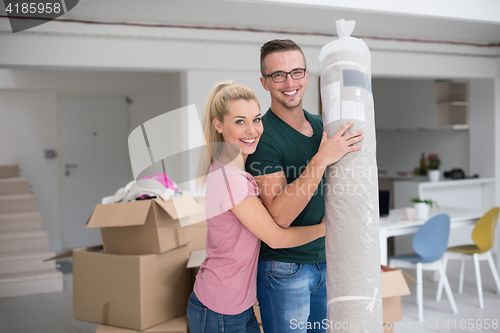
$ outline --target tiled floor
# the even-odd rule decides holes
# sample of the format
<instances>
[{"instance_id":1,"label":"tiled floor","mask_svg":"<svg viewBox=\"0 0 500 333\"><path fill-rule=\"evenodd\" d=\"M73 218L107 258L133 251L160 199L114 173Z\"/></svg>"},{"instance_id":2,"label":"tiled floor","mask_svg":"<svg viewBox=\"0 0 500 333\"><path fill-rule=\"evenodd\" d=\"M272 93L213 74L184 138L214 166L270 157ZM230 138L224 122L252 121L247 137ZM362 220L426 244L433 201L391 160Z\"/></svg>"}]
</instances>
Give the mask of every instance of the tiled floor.
<instances>
[{"instance_id":1,"label":"tiled floor","mask_svg":"<svg viewBox=\"0 0 500 333\"><path fill-rule=\"evenodd\" d=\"M418 320L418 313L415 301L415 285L409 285L412 295L403 297L403 321L395 323L395 332L421 332L425 333L444 332L500 332L500 296L496 295L494 281L486 262L481 262L485 309L479 309L473 266L471 261L466 268L466 274L463 294L458 294L458 278L459 266L457 261L451 261L447 271L451 286L456 300L459 313L454 315L445 294L440 302L435 301L437 282L432 281L431 275L424 275L424 321L422 325ZM49 294L0 299L0 332L5 333L93 333L98 325L74 320L72 313L72 274L64 274L64 292ZM497 328L484 329L485 323L488 318L490 325L496 320ZM415 276L415 271L407 270L410 275ZM466 328L467 324L474 325L471 329ZM63 270L67 271L68 266L63 264ZM478 328L481 323L484 328ZM448 327L444 326L448 323Z\"/></svg>"},{"instance_id":2,"label":"tiled floor","mask_svg":"<svg viewBox=\"0 0 500 333\"><path fill-rule=\"evenodd\" d=\"M73 319L73 315L72 274L64 274L64 292L0 299L0 332L6 333L93 333L98 325L96 324L79 321Z\"/></svg>"}]
</instances>

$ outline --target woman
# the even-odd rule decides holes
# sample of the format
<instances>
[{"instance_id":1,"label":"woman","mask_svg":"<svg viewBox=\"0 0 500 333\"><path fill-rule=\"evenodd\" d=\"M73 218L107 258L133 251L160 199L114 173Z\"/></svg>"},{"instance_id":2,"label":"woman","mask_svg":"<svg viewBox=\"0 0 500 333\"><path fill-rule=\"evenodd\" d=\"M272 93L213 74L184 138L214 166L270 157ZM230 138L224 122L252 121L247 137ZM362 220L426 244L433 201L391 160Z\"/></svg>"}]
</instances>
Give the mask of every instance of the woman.
<instances>
[{"instance_id":1,"label":"woman","mask_svg":"<svg viewBox=\"0 0 500 333\"><path fill-rule=\"evenodd\" d=\"M194 290L189 299L187 312L190 332L260 332L252 306L256 300L256 283L257 263L261 239L273 248L287 248L303 245L325 235L324 221L317 225L284 229L276 224L258 197L258 188L252 176L244 171L244 164L248 155L254 152L263 131L259 104L253 92L247 88L228 81L217 84L212 90L205 104L203 118L204 133L207 144L199 165L198 174L201 184L206 183L206 203L208 229L207 238L207 257L201 266L195 282Z\"/></svg>"}]
</instances>

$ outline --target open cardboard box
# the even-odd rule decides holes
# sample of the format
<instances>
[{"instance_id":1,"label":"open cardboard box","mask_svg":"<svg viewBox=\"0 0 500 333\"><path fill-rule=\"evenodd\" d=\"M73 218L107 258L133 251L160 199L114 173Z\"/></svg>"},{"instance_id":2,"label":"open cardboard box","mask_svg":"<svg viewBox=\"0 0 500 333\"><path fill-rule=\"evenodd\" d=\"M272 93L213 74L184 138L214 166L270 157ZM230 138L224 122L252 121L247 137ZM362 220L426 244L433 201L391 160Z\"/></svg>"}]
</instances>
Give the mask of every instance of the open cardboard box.
<instances>
[{"instance_id":1,"label":"open cardboard box","mask_svg":"<svg viewBox=\"0 0 500 333\"><path fill-rule=\"evenodd\" d=\"M172 199L166 202L160 198L102 205L97 205L87 224L87 228L101 228L104 249L105 253L114 254L142 254L161 253L193 241L199 246L204 231L206 240L206 222L199 225L193 224L205 220L204 202L200 203L190 195L189 191L183 191L183 195Z\"/></svg>"},{"instance_id":2,"label":"open cardboard box","mask_svg":"<svg viewBox=\"0 0 500 333\"><path fill-rule=\"evenodd\" d=\"M145 330L169 320L186 314L188 298L192 290L190 280L190 273L186 267L189 256L189 248L185 245L160 254L138 255L116 255L99 252L103 246L76 249L46 260L56 259L73 256L73 311L74 319L136 330Z\"/></svg>"},{"instance_id":3,"label":"open cardboard box","mask_svg":"<svg viewBox=\"0 0 500 333\"><path fill-rule=\"evenodd\" d=\"M401 296L410 294L410 291L406 281L417 283L412 277L405 272L401 270L382 265L383 272L381 274L382 295L383 311L384 333L388 333L393 331L393 325L389 328L385 328L385 323L393 323L402 320L402 312L401 308L402 304L401 300Z\"/></svg>"},{"instance_id":4,"label":"open cardboard box","mask_svg":"<svg viewBox=\"0 0 500 333\"><path fill-rule=\"evenodd\" d=\"M121 328L103 325L98 326L95 332L98 333L132 333L136 332L153 333L188 333L188 325L187 316L184 315L168 321L159 325L153 327L149 329L141 331L125 329Z\"/></svg>"}]
</instances>

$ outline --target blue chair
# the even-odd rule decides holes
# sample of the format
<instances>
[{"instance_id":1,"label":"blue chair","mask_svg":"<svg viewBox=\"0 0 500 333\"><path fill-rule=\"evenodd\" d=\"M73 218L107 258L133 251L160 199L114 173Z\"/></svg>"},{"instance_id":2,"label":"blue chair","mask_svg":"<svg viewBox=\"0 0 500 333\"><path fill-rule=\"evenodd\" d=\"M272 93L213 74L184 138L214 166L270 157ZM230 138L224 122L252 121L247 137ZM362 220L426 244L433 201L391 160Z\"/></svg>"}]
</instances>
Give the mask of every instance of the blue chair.
<instances>
[{"instance_id":1,"label":"blue chair","mask_svg":"<svg viewBox=\"0 0 500 333\"><path fill-rule=\"evenodd\" d=\"M392 267L409 268L416 268L417 274L417 300L419 315L419 320L423 323L423 285L422 270L438 271L440 275L440 281L444 286L453 311L456 315L458 312L456 305L445 271L443 264L441 259L447 249L450 230L450 217L446 214L440 214L432 217L422 225L413 238L412 246L415 253L395 256L391 257L388 265Z\"/></svg>"}]
</instances>

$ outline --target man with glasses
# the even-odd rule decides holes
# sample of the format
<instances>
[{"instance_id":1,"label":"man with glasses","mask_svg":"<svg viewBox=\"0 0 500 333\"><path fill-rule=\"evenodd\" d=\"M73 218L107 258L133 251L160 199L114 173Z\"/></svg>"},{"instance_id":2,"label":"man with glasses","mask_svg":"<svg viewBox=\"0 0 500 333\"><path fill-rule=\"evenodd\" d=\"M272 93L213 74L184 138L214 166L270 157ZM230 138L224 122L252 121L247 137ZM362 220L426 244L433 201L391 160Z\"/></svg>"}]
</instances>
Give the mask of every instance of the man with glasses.
<instances>
[{"instance_id":1,"label":"man with glasses","mask_svg":"<svg viewBox=\"0 0 500 333\"><path fill-rule=\"evenodd\" d=\"M363 139L360 130L343 135L353 123L346 124L329 140L323 130L322 116L311 114L302 108L302 98L306 90L309 72L307 68L305 58L299 46L290 40L271 40L261 47L261 84L271 95L271 106L262 118L264 130L255 153L247 157L246 170L253 175L259 187L261 200L275 220L282 227L311 225L320 223L325 213L323 186L323 176L327 166L339 160L348 152L361 149L359 145L351 146ZM262 241L258 265L257 294L260 307L264 332L325 332L327 327L326 268L325 241L321 238L305 245L293 248L281 249L272 249Z\"/></svg>"}]
</instances>

